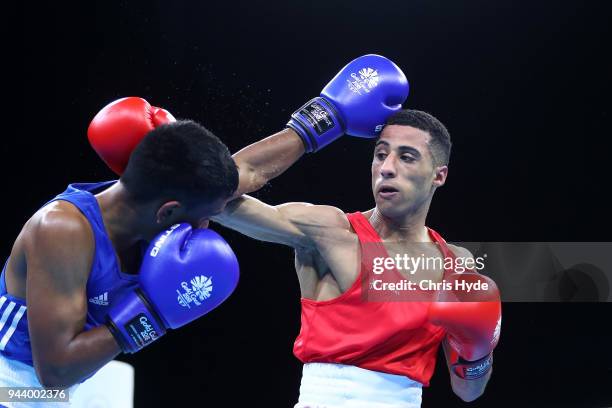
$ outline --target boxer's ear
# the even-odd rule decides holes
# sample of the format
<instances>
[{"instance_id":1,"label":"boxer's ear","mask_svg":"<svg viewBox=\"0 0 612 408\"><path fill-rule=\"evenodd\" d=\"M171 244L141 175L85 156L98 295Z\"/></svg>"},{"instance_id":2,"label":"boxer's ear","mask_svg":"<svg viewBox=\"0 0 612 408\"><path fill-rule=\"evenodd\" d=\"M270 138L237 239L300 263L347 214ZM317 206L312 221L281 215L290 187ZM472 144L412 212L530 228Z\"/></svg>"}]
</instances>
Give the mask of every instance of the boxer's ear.
<instances>
[{"instance_id":1,"label":"boxer's ear","mask_svg":"<svg viewBox=\"0 0 612 408\"><path fill-rule=\"evenodd\" d=\"M173 200L174 201L169 201L162 204L159 208L156 213L156 223L166 225L173 223L177 215L180 211L181 207L181 203L177 201Z\"/></svg>"},{"instance_id":2,"label":"boxer's ear","mask_svg":"<svg viewBox=\"0 0 612 408\"><path fill-rule=\"evenodd\" d=\"M435 168L434 178L433 181L433 185L436 187L440 187L444 185L446 181L448 174L448 168L445 164L444 166L440 166Z\"/></svg>"}]
</instances>

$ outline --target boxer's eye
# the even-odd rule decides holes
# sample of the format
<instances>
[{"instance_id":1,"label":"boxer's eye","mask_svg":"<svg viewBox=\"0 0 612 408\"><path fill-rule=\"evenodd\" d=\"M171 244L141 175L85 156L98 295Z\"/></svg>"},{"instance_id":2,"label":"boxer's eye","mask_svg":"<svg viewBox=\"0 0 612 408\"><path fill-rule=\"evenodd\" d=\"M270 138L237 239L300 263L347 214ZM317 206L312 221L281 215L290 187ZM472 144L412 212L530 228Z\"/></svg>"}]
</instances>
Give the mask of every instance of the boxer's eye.
<instances>
[{"instance_id":1,"label":"boxer's eye","mask_svg":"<svg viewBox=\"0 0 612 408\"><path fill-rule=\"evenodd\" d=\"M376 159L383 161L387 156L387 154L383 152L377 152L375 155Z\"/></svg>"}]
</instances>

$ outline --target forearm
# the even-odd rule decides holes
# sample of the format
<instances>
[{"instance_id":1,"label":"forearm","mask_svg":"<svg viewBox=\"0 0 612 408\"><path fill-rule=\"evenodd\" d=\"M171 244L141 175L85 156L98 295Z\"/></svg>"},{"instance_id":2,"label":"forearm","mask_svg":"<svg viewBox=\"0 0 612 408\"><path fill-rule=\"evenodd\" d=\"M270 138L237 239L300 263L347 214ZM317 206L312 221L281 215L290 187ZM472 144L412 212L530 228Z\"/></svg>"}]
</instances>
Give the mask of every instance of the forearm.
<instances>
[{"instance_id":1,"label":"forearm","mask_svg":"<svg viewBox=\"0 0 612 408\"><path fill-rule=\"evenodd\" d=\"M79 382L106 364L119 354L121 350L116 341L106 326L101 326L80 333L71 340L61 351L54 353L53 359L35 358L35 368L40 381L45 387L68 387Z\"/></svg>"},{"instance_id":2,"label":"forearm","mask_svg":"<svg viewBox=\"0 0 612 408\"><path fill-rule=\"evenodd\" d=\"M466 380L459 377L451 371L450 373L451 379L451 385L454 393L465 402L470 402L480 397L484 392L487 384L491 376L493 368L491 368L484 376L477 379Z\"/></svg>"},{"instance_id":3,"label":"forearm","mask_svg":"<svg viewBox=\"0 0 612 408\"><path fill-rule=\"evenodd\" d=\"M491 365L489 369L482 377L473 379L464 379L458 376L452 368L452 362L450 357L453 353L447 340L442 341L443 349L446 357L450 378L452 388L454 393L465 402L469 402L473 401L482 395L491 376L493 368Z\"/></svg>"},{"instance_id":4,"label":"forearm","mask_svg":"<svg viewBox=\"0 0 612 408\"><path fill-rule=\"evenodd\" d=\"M306 152L301 138L291 129L286 129L248 146L233 155L233 157L239 169L239 185L234 197L238 197L243 194L255 191L262 187L268 182L281 174L297 161Z\"/></svg>"}]
</instances>

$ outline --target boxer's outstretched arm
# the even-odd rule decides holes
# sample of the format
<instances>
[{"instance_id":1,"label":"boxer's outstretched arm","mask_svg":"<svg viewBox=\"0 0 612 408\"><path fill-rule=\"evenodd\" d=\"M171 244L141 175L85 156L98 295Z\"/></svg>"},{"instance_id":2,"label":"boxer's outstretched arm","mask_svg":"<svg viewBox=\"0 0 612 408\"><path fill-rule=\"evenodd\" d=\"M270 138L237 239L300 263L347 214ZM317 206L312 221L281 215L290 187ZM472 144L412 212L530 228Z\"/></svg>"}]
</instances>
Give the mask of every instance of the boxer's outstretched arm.
<instances>
[{"instance_id":1,"label":"boxer's outstretched arm","mask_svg":"<svg viewBox=\"0 0 612 408\"><path fill-rule=\"evenodd\" d=\"M58 208L58 204L51 204L28 222L25 240L25 251L27 266L27 294L26 298L29 329L34 365L38 377L42 385L49 387L68 387L78 382L114 358L121 350L106 326L102 326L83 332L87 311L86 285L94 252L94 238L88 223L82 216Z\"/></svg>"},{"instance_id":2,"label":"boxer's outstretched arm","mask_svg":"<svg viewBox=\"0 0 612 408\"><path fill-rule=\"evenodd\" d=\"M316 205L305 203L288 203L276 206L269 205L247 195L243 195L229 203L223 213L211 219L243 234L259 240L283 244L296 248L313 248L331 241L339 239L350 239L350 225L345 215L340 209L330 206Z\"/></svg>"},{"instance_id":3,"label":"boxer's outstretched arm","mask_svg":"<svg viewBox=\"0 0 612 408\"><path fill-rule=\"evenodd\" d=\"M288 128L275 134L250 145L242 149L233 155L234 160L238 166L239 174L239 186L232 198L236 198L244 194L258 190L271 180L280 175L299 159L305 153L305 149L303 141L294 130Z\"/></svg>"}]
</instances>

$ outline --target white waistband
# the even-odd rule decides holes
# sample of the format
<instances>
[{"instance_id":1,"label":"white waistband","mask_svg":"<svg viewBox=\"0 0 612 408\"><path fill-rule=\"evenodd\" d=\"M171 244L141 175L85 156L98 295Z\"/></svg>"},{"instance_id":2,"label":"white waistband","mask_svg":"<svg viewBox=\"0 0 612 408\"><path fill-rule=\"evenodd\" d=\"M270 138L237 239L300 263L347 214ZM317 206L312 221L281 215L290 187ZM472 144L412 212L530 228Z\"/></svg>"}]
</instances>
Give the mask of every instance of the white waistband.
<instances>
[{"instance_id":1,"label":"white waistband","mask_svg":"<svg viewBox=\"0 0 612 408\"><path fill-rule=\"evenodd\" d=\"M300 389L300 398L294 408L419 408L421 404L422 384L403 376L379 372L348 365L325 363L306 363L303 368L303 374Z\"/></svg>"},{"instance_id":2,"label":"white waistband","mask_svg":"<svg viewBox=\"0 0 612 408\"><path fill-rule=\"evenodd\" d=\"M0 387L43 387L40 383L33 367L19 361L10 359L0 355ZM40 408L43 404L40 402L20 403L0 402L1 405L11 408ZM43 406L48 407L68 408L71 404L64 402L46 402ZM79 385L78 384L66 389L71 397Z\"/></svg>"}]
</instances>

